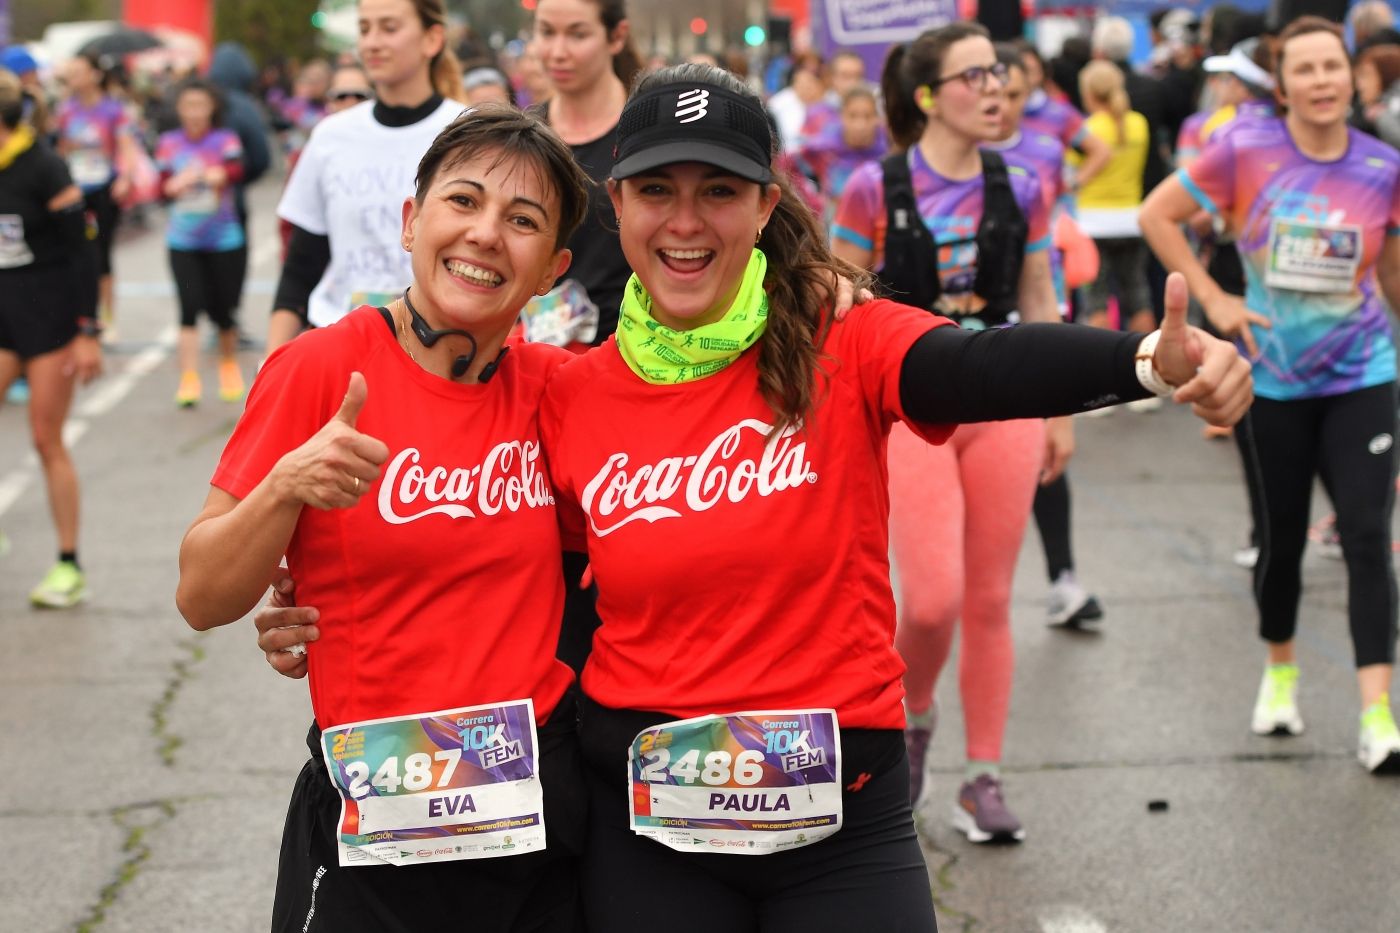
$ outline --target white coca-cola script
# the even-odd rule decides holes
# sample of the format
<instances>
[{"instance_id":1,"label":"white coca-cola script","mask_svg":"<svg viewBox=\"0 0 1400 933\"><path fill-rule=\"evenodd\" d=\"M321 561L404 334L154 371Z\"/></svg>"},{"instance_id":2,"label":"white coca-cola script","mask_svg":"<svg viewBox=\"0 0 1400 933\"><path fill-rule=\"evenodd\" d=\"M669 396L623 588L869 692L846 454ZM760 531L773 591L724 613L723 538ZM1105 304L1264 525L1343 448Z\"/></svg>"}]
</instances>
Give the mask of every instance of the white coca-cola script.
<instances>
[{"instance_id":1,"label":"white coca-cola script","mask_svg":"<svg viewBox=\"0 0 1400 933\"><path fill-rule=\"evenodd\" d=\"M663 519L682 517L682 506L693 514L709 510L722 501L737 503L752 495L763 497L818 481L807 459L806 441L794 441L801 425L787 427L780 435L765 443L774 426L758 419L746 419L721 432L699 455L669 457L629 469L630 457L624 453L612 454L584 489L581 502L596 536L603 537L634 521L656 522ZM746 439L757 458L737 456Z\"/></svg>"},{"instance_id":2,"label":"white coca-cola script","mask_svg":"<svg viewBox=\"0 0 1400 933\"><path fill-rule=\"evenodd\" d=\"M437 514L453 518L472 518L553 505L555 501L540 460L540 444L536 441L501 442L490 451L479 465L470 467L422 466L420 450L410 447L399 452L388 465L379 489L378 508L383 519L392 524L403 524Z\"/></svg>"}]
</instances>

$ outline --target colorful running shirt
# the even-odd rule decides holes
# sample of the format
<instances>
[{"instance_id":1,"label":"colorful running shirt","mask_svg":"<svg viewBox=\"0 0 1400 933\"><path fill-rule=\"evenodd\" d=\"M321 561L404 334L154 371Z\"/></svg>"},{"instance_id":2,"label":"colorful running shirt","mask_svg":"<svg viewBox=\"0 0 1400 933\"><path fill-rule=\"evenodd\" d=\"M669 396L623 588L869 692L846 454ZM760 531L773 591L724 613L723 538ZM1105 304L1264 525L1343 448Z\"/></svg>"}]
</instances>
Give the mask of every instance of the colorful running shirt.
<instances>
[{"instance_id":1,"label":"colorful running shirt","mask_svg":"<svg viewBox=\"0 0 1400 933\"><path fill-rule=\"evenodd\" d=\"M172 249L188 251L229 251L246 245L245 233L235 207L232 183L215 188L201 182L171 201L166 243ZM163 176L177 175L193 166L200 171L221 165L232 173L234 180L241 175L242 146L235 131L216 127L197 140L190 139L183 130L172 130L161 135L156 148L155 161Z\"/></svg>"},{"instance_id":2,"label":"colorful running shirt","mask_svg":"<svg viewBox=\"0 0 1400 933\"><path fill-rule=\"evenodd\" d=\"M1022 122L1022 132L1037 132L1049 135L1059 140L1067 150L1077 148L1083 139L1085 118L1083 114L1067 102L1052 98L1042 90L1036 90L1029 95Z\"/></svg>"},{"instance_id":3,"label":"colorful running shirt","mask_svg":"<svg viewBox=\"0 0 1400 933\"><path fill-rule=\"evenodd\" d=\"M66 99L58 108L56 123L59 139L75 183L86 193L106 187L115 179L119 138L133 132L131 120L120 102L113 97L103 97L93 107L87 107L75 98Z\"/></svg>"},{"instance_id":4,"label":"colorful running shirt","mask_svg":"<svg viewBox=\"0 0 1400 933\"><path fill-rule=\"evenodd\" d=\"M914 195L922 218L939 248L939 272L943 290L938 311L955 319L963 326L979 329L987 325L976 316L986 303L972 292L978 261L978 250L975 239L983 208L983 174L964 180L952 180L939 175L928 164L917 145L908 152ZM853 173L838 207L831 235L872 253L872 269L882 268L886 218L881 165L877 162L862 166ZM1048 211L1038 178L1026 168L1007 161L1007 169L1014 196L1029 226L1027 254L1050 247Z\"/></svg>"},{"instance_id":5,"label":"colorful running shirt","mask_svg":"<svg viewBox=\"0 0 1400 933\"><path fill-rule=\"evenodd\" d=\"M361 304L383 304L401 294L413 279L409 256L400 245L402 201L413 194L417 164L440 131L462 112L463 104L448 99L422 121L402 127L387 127L373 118L373 102L365 102L323 119L316 127L288 181L277 210L279 217L313 234L330 237L331 261L308 301L308 319L315 327L327 327Z\"/></svg>"},{"instance_id":6,"label":"colorful running shirt","mask_svg":"<svg viewBox=\"0 0 1400 933\"><path fill-rule=\"evenodd\" d=\"M1188 116L1183 122L1177 138L1175 149L1176 164L1183 168L1198 158L1203 145L1202 132L1204 125L1213 115L1213 111L1198 111Z\"/></svg>"},{"instance_id":7,"label":"colorful running shirt","mask_svg":"<svg viewBox=\"0 0 1400 933\"><path fill-rule=\"evenodd\" d=\"M855 307L842 323L833 324L822 346L819 400L806 428L765 439L774 419L758 388L757 347L714 376L674 386L647 385L629 369L612 340L565 365L548 384L540 424L562 508L582 508L586 520L588 552L599 586L598 611L602 620L582 680L586 694L605 707L659 711L676 718L749 710L835 708L842 728L903 728L902 662L893 644L895 613L889 577L886 441L892 422L903 419L898 381L904 356L916 338L947 321L906 306L877 300ZM952 427L914 426L931 443L947 440Z\"/></svg>"},{"instance_id":8,"label":"colorful running shirt","mask_svg":"<svg viewBox=\"0 0 1400 933\"><path fill-rule=\"evenodd\" d=\"M1189 169L1179 170L1176 176L1201 207L1224 218L1235 238L1246 272L1246 306L1270 318L1272 329L1253 329L1262 354L1254 366L1254 392L1263 398L1285 400L1342 394L1396 379L1395 351L1386 306L1377 292L1375 266L1387 236L1400 234L1400 157L1392 147L1349 127L1349 147L1343 158L1330 162L1313 161L1298 150L1281 118L1238 124L1211 143Z\"/></svg>"},{"instance_id":9,"label":"colorful running shirt","mask_svg":"<svg viewBox=\"0 0 1400 933\"><path fill-rule=\"evenodd\" d=\"M290 97L281 102L278 106L280 113L290 126L284 137L284 145L288 153L299 152L304 146L312 130L326 114L325 104L302 97Z\"/></svg>"},{"instance_id":10,"label":"colorful running shirt","mask_svg":"<svg viewBox=\"0 0 1400 933\"><path fill-rule=\"evenodd\" d=\"M883 126L878 129L874 143L867 147L854 148L846 144L842 127L839 121L829 124L815 137L802 147L797 154L798 159L814 172L820 184L822 193L829 199L839 199L851 175L861 164L882 159L888 148L887 134Z\"/></svg>"},{"instance_id":11,"label":"colorful running shirt","mask_svg":"<svg viewBox=\"0 0 1400 933\"><path fill-rule=\"evenodd\" d=\"M1054 218L1057 210L1068 210L1073 214L1073 204L1065 185L1065 147L1055 138L1046 134L1028 131L1022 129L1005 142L984 147L999 152L1008 163L1031 171L1039 180L1048 218ZM1068 294L1064 275L1062 255L1058 249L1050 248L1049 253L1052 279L1055 288L1057 304L1064 315L1068 310Z\"/></svg>"},{"instance_id":12,"label":"colorful running shirt","mask_svg":"<svg viewBox=\"0 0 1400 933\"><path fill-rule=\"evenodd\" d=\"M356 428L385 442L391 451L380 478L353 509L303 510L286 554L301 603L319 607L321 638L308 647L310 690L316 722L323 730L344 723L533 697L538 721L544 723L573 678L568 668L554 657L563 604L560 537L554 498L541 452L537 418L545 381L571 353L543 345L516 346L489 384L457 384L426 373L406 356L377 309L363 307L339 324L310 332L272 353L260 371L211 484L243 499L283 455L316 433L339 410L352 369L364 373L369 391Z\"/></svg>"},{"instance_id":13,"label":"colorful running shirt","mask_svg":"<svg viewBox=\"0 0 1400 933\"><path fill-rule=\"evenodd\" d=\"M1250 121L1274 119L1276 115L1274 106L1268 101L1250 100L1239 105L1219 108L1207 119L1201 128L1201 146L1203 147L1220 135L1236 126Z\"/></svg>"}]
</instances>

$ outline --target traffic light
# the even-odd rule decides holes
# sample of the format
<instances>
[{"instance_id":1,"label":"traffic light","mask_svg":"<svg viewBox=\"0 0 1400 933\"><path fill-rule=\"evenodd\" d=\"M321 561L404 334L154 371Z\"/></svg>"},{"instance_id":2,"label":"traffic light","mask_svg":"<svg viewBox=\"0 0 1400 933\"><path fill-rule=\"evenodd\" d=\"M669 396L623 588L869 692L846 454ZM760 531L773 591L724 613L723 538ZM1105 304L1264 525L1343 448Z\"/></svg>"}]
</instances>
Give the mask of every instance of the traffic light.
<instances>
[{"instance_id":1,"label":"traffic light","mask_svg":"<svg viewBox=\"0 0 1400 933\"><path fill-rule=\"evenodd\" d=\"M327 16L324 11L318 10L310 15L310 21L313 28L319 29L324 28L326 22Z\"/></svg>"},{"instance_id":2,"label":"traffic light","mask_svg":"<svg viewBox=\"0 0 1400 933\"><path fill-rule=\"evenodd\" d=\"M708 25L704 18L696 17L690 21L690 29L692 33L698 36L707 33Z\"/></svg>"},{"instance_id":3,"label":"traffic light","mask_svg":"<svg viewBox=\"0 0 1400 933\"><path fill-rule=\"evenodd\" d=\"M744 36L744 40L747 45L751 47L761 47L766 41L766 33L763 27L758 25L751 25L745 31Z\"/></svg>"}]
</instances>

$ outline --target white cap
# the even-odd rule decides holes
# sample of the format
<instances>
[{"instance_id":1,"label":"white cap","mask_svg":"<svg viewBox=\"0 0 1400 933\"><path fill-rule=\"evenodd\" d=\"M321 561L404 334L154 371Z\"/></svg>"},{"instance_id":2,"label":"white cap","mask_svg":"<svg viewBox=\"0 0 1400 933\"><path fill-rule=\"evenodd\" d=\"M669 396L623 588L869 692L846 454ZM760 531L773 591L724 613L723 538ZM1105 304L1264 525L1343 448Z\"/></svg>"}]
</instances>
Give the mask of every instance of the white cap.
<instances>
[{"instance_id":1,"label":"white cap","mask_svg":"<svg viewBox=\"0 0 1400 933\"><path fill-rule=\"evenodd\" d=\"M1266 89L1272 89L1274 85L1273 77L1250 58L1250 53L1257 45L1258 39L1247 39L1233 47L1227 55L1212 56L1205 59L1202 66L1207 73L1228 73L1249 84Z\"/></svg>"}]
</instances>

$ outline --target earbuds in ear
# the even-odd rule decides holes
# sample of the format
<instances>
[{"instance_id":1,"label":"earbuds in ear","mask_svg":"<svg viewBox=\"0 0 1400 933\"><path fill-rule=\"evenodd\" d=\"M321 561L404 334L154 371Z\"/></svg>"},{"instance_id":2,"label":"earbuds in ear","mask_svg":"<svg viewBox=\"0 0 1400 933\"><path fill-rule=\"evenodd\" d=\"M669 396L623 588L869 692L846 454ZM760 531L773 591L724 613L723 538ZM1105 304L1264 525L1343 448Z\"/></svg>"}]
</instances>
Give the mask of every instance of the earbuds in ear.
<instances>
[{"instance_id":1,"label":"earbuds in ear","mask_svg":"<svg viewBox=\"0 0 1400 933\"><path fill-rule=\"evenodd\" d=\"M922 85L916 91L915 99L920 109L931 110L935 107L935 99L932 90L926 85Z\"/></svg>"}]
</instances>

